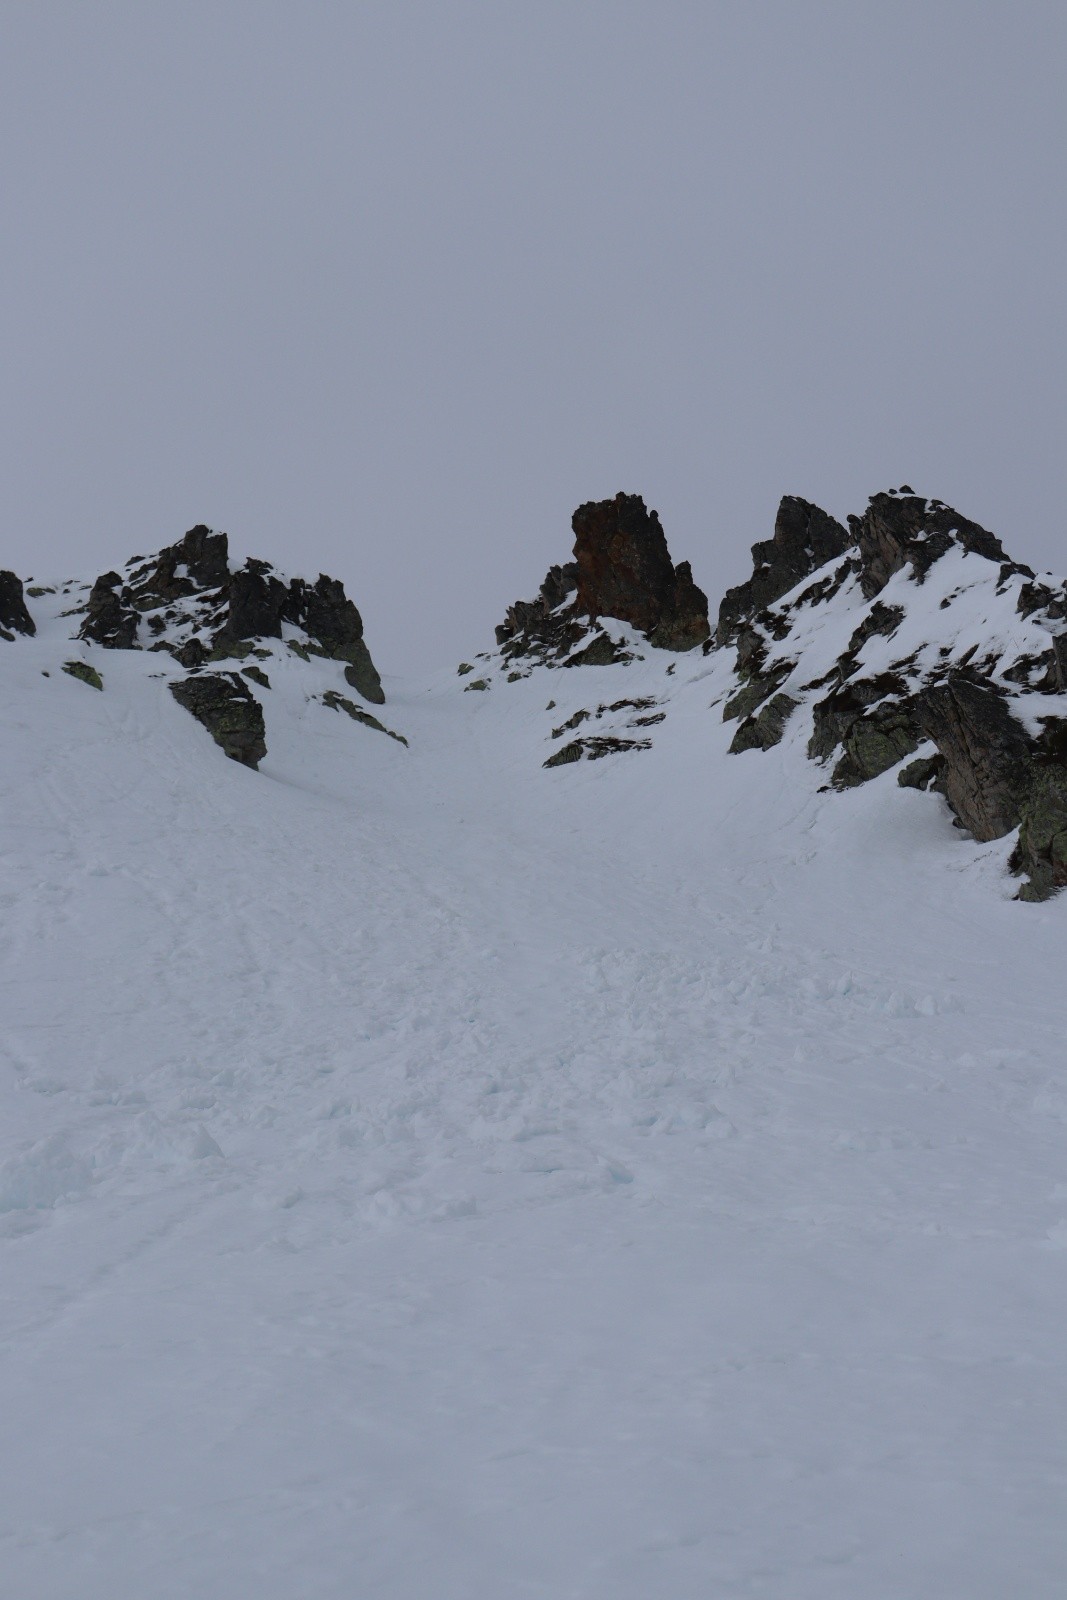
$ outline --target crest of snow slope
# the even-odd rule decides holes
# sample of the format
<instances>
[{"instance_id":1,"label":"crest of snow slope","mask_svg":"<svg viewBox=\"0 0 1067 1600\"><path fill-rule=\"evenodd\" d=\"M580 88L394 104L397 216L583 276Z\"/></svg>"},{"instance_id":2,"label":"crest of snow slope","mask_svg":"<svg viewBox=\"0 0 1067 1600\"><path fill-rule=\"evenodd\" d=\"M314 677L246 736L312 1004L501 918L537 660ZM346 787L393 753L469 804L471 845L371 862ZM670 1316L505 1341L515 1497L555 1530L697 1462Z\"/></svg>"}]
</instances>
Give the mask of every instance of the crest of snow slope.
<instances>
[{"instance_id":1,"label":"crest of snow slope","mask_svg":"<svg viewBox=\"0 0 1067 1600\"><path fill-rule=\"evenodd\" d=\"M961 840L938 797L898 789L893 770L846 794L824 793L799 711L774 749L730 757L721 704L737 687L729 650L508 677L493 657L475 668L491 688L466 693L469 676L387 686L389 720L410 748L353 725L315 700L308 675L338 668L277 649L264 702L268 752L257 774L227 760L169 695L159 655L87 648L104 693L64 675L70 627L42 623L37 637L0 645L3 1052L4 1451L0 1558L11 1593L46 1600L404 1597L865 1600L935 1593L944 1600L1059 1596L1065 1562L1067 1115L1061 960L1067 902L1018 906L1004 868L1011 843ZM666 712L646 750L544 771L554 729L580 711L648 698ZM976 592L953 602L960 646L987 618Z\"/></svg>"}]
</instances>

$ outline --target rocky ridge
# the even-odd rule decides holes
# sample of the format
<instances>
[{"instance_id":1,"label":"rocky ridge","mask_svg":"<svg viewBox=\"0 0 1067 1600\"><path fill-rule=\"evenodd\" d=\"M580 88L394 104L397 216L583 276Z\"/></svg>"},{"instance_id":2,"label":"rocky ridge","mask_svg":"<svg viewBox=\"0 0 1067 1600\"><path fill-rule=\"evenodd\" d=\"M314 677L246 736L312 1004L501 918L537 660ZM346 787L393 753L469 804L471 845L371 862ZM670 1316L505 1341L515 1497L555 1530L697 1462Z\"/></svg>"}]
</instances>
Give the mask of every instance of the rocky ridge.
<instances>
[{"instance_id":1,"label":"rocky ridge","mask_svg":"<svg viewBox=\"0 0 1067 1600\"><path fill-rule=\"evenodd\" d=\"M754 578L726 596L720 611L718 641L735 649L734 690L723 707L724 719L738 723L730 748L734 753L776 746L794 719L806 730L808 756L826 766L829 787L844 791L896 768L901 786L935 790L944 797L960 827L982 842L1019 830L1012 869L1026 876L1019 898L1042 899L1067 883L1067 586L1009 559L996 536L939 501L923 499L907 488L873 496L863 517L849 517L849 534L805 502L783 501L773 542L753 547ZM801 527L817 531L817 536L797 536Z\"/></svg>"},{"instance_id":2,"label":"rocky ridge","mask_svg":"<svg viewBox=\"0 0 1067 1600\"><path fill-rule=\"evenodd\" d=\"M753 546L753 575L724 595L713 638L706 601L686 562L673 563L658 516L635 494L584 504L573 514L573 561L551 568L535 599L515 602L496 631L497 647L459 666L464 692L486 692L533 677L589 686L578 696L549 691L547 769L652 749L681 683L675 666L687 654L728 662L728 689L714 701L732 730L729 749L734 756L799 742L826 773L825 790L847 791L895 770L901 787L934 791L965 833L982 842L1018 833L1011 860L1023 899L1043 900L1067 883L1067 584L1011 560L996 536L940 501L925 499L906 487L873 496L864 514L841 523L813 503L791 496L781 501L772 537ZM87 650L151 651L167 658L170 691L232 759L255 768L266 752L265 698L272 660L337 663L340 681L374 706L385 700L357 609L336 579L284 579L266 562L251 559L232 569L226 536L198 525L175 544L83 585L62 585L56 604L73 595L71 635ZM0 639L32 638L37 627L27 602L56 591L27 587L11 572L0 574ZM377 732L392 731L326 681L309 698ZM96 689L103 686L101 659L63 663L63 670ZM618 669L645 662L640 687L627 689ZM564 679L560 669L592 669Z\"/></svg>"}]
</instances>

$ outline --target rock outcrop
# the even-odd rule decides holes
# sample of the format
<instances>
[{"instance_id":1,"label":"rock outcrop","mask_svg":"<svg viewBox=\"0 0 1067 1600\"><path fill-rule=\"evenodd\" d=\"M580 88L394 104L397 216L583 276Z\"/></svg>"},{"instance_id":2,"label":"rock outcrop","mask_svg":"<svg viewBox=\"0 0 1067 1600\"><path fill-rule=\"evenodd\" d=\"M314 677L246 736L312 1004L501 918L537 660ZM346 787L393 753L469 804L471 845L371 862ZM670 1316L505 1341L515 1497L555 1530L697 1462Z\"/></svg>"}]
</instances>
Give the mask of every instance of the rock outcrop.
<instances>
[{"instance_id":1,"label":"rock outcrop","mask_svg":"<svg viewBox=\"0 0 1067 1600\"><path fill-rule=\"evenodd\" d=\"M36 632L36 626L25 602L23 584L14 572L0 569L0 636L11 643L16 633L32 637Z\"/></svg>"},{"instance_id":2,"label":"rock outcrop","mask_svg":"<svg viewBox=\"0 0 1067 1600\"><path fill-rule=\"evenodd\" d=\"M263 711L242 677L236 673L199 673L171 681L169 687L173 697L201 723L228 757L255 770L267 752Z\"/></svg>"},{"instance_id":3,"label":"rock outcrop","mask_svg":"<svg viewBox=\"0 0 1067 1600\"><path fill-rule=\"evenodd\" d=\"M863 593L869 599L879 593L892 575L909 565L920 583L934 562L955 546L999 564L1008 562L998 538L940 501L930 501L906 491L890 492L872 496L865 515L847 519L859 555Z\"/></svg>"},{"instance_id":4,"label":"rock outcrop","mask_svg":"<svg viewBox=\"0 0 1067 1600\"><path fill-rule=\"evenodd\" d=\"M775 746L793 715L809 717L808 756L830 766L829 785L836 789L852 789L896 767L902 787L934 790L944 797L961 829L983 842L1019 831L1011 867L1028 876L1019 897L1041 899L1067 883L1067 638L1067 587L1010 560L996 536L941 502L924 500L907 488L873 496L863 517L849 517L847 531L806 501L783 499L773 540L753 546L754 576L728 593L720 610L717 642L734 646L736 687L724 704L724 719L739 721L729 749L735 753ZM846 638L828 658L826 639Z\"/></svg>"},{"instance_id":5,"label":"rock outcrop","mask_svg":"<svg viewBox=\"0 0 1067 1600\"><path fill-rule=\"evenodd\" d=\"M88 593L77 638L106 649L165 651L188 675L171 683L173 697L202 723L231 758L255 768L266 750L263 711L249 684L269 691L270 677L254 663L237 673L204 671L215 664L270 654L270 642L281 641L307 662L316 657L339 663L344 681L372 704L385 703L381 681L364 640L362 617L340 581L321 574L314 583L280 577L269 562L250 558L241 567L231 570L227 535L199 525L154 556L132 558L122 571L108 571L97 578ZM0 605L8 592L0 580Z\"/></svg>"},{"instance_id":6,"label":"rock outcrop","mask_svg":"<svg viewBox=\"0 0 1067 1600\"><path fill-rule=\"evenodd\" d=\"M752 546L753 574L747 582L729 590L720 605L716 642L721 645L733 642L743 623L786 594L804 579L845 553L849 544L849 536L845 528L821 508L801 498L786 495L780 503L771 540L759 542Z\"/></svg>"},{"instance_id":7,"label":"rock outcrop","mask_svg":"<svg viewBox=\"0 0 1067 1600\"><path fill-rule=\"evenodd\" d=\"M361 615L339 581L321 574L313 585L299 578L284 582L267 562L250 558L236 571L230 569L227 536L199 525L153 558L131 560L125 571L104 573L93 585L79 637L107 648L168 650L187 669L245 654L251 641L283 638L283 624L304 636L294 641L309 652L345 663L345 680L371 703L384 704L382 685L364 640Z\"/></svg>"},{"instance_id":8,"label":"rock outcrop","mask_svg":"<svg viewBox=\"0 0 1067 1600\"><path fill-rule=\"evenodd\" d=\"M685 652L704 642L709 636L707 597L695 586L689 562L673 564L657 512L647 510L641 496L619 493L611 500L585 503L577 508L572 519L579 613L594 620L606 616L630 623L656 647Z\"/></svg>"},{"instance_id":9,"label":"rock outcrop","mask_svg":"<svg viewBox=\"0 0 1067 1600\"><path fill-rule=\"evenodd\" d=\"M627 624L656 648L684 652L704 644L710 636L707 598L694 582L689 562L673 564L657 512L648 510L641 496L620 493L612 499L580 505L571 520L575 539L572 563L551 568L535 601L514 603L495 635L506 661L526 656L552 665L608 665L631 657L600 625L603 617Z\"/></svg>"}]
</instances>

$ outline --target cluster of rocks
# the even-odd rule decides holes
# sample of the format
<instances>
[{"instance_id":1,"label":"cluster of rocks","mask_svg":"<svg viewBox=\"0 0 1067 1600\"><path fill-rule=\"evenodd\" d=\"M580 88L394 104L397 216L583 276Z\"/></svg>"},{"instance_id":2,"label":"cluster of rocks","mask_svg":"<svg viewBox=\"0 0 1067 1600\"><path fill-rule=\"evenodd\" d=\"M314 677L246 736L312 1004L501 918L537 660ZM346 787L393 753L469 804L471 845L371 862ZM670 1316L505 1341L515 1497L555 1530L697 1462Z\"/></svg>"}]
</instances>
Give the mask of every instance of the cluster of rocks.
<instances>
[{"instance_id":1,"label":"cluster of rocks","mask_svg":"<svg viewBox=\"0 0 1067 1600\"><path fill-rule=\"evenodd\" d=\"M1067 586L1038 581L1030 569L1009 559L996 536L939 501L927 501L906 488L873 496L863 517L849 517L847 529L816 507L790 497L782 501L772 540L753 546L753 578L727 594L720 609L716 642L736 648L736 687L722 714L739 722L730 750L769 749L780 741L791 718L803 705L811 711L808 755L831 765L830 784L838 789L859 785L898 765L900 785L940 791L961 827L983 842L1020 830L1011 866L1027 878L1019 897L1041 900L1067 883L1067 718ZM827 662L824 642L846 620L849 626L846 645Z\"/></svg>"},{"instance_id":2,"label":"cluster of rocks","mask_svg":"<svg viewBox=\"0 0 1067 1600\"><path fill-rule=\"evenodd\" d=\"M606 665L632 658L631 652L600 625L601 617L627 623L653 646L673 651L688 651L710 639L707 598L694 582L689 562L673 564L657 512L648 510L641 496L618 493L614 498L580 505L571 520L575 539L572 562L551 568L535 600L513 604L495 634L503 659L516 669L536 663L554 666Z\"/></svg>"},{"instance_id":3,"label":"cluster of rocks","mask_svg":"<svg viewBox=\"0 0 1067 1600\"><path fill-rule=\"evenodd\" d=\"M268 562L250 558L238 570L230 570L227 535L200 525L152 558L134 558L123 573L106 572L93 583L79 637L109 648L166 650L188 669L199 669L211 662L248 656L256 639L282 639L284 623L303 633L302 649L345 663L345 678L364 698L379 705L385 701L382 686L363 637L363 623L355 604L346 596L342 582L321 574L313 586L298 578L285 583Z\"/></svg>"},{"instance_id":4,"label":"cluster of rocks","mask_svg":"<svg viewBox=\"0 0 1067 1600\"><path fill-rule=\"evenodd\" d=\"M254 769L266 753L263 707L250 685L269 690L270 680L257 661L226 671L224 663L270 657L263 644L280 640L305 661L315 656L341 663L345 680L365 700L379 706L385 699L380 679L364 640L361 615L339 581L321 574L313 585L300 578L284 581L268 562L252 559L231 570L227 535L199 525L152 557L133 557L122 571L106 571L90 586L86 601L67 614L81 616L77 638L108 650L147 650L167 653L185 671L169 683L171 693L208 731L228 756ZM20 580L9 572L0 573L0 634L7 638L36 632ZM379 722L336 693L334 707L349 708L354 719L387 732ZM99 688L102 682L94 667L68 663L66 670Z\"/></svg>"}]
</instances>

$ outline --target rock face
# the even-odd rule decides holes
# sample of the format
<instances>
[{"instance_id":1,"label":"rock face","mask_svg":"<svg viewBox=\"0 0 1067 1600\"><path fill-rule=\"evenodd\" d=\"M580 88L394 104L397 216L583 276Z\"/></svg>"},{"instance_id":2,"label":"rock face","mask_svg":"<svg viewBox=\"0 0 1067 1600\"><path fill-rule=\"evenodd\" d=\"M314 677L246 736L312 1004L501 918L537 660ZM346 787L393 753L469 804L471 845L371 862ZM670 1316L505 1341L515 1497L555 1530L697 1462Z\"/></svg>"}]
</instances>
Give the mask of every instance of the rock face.
<instances>
[{"instance_id":1,"label":"rock face","mask_svg":"<svg viewBox=\"0 0 1067 1600\"><path fill-rule=\"evenodd\" d=\"M955 546L1000 564L1008 561L999 540L981 526L966 519L940 501L928 501L913 494L883 493L873 496L863 517L847 519L860 557L863 593L868 599L879 593L892 575L909 565L920 583L934 562Z\"/></svg>"},{"instance_id":2,"label":"rock face","mask_svg":"<svg viewBox=\"0 0 1067 1600\"><path fill-rule=\"evenodd\" d=\"M783 499L772 540L755 546L753 578L729 592L721 606L717 641L734 646L736 687L724 704L724 719L739 721L729 749L736 753L775 746L791 716L810 717L809 757L830 766L829 786L844 790L867 782L896 767L900 785L942 794L961 829L983 842L1019 831L1011 867L1028 876L1019 897L1039 900L1067 883L1067 587L1035 575L1009 559L996 536L939 501L926 501L908 489L873 496L863 517L849 517L849 532L805 501ZM825 638L848 639L828 657Z\"/></svg>"},{"instance_id":3,"label":"rock face","mask_svg":"<svg viewBox=\"0 0 1067 1600\"><path fill-rule=\"evenodd\" d=\"M571 520L575 539L572 563L551 568L535 601L514 603L495 635L506 659L528 656L551 665L607 665L630 657L599 625L601 617L627 623L657 648L684 652L703 644L710 636L707 598L694 582L689 562L673 564L657 512L648 511L641 496L619 494L612 499L582 504Z\"/></svg>"},{"instance_id":4,"label":"rock face","mask_svg":"<svg viewBox=\"0 0 1067 1600\"><path fill-rule=\"evenodd\" d=\"M345 681L370 703L385 703L381 682L364 639L361 615L339 581L321 574L314 583L280 578L268 562L249 558L238 570L231 570L227 536L200 524L154 556L133 558L122 571L105 572L92 584L77 637L106 649L166 651L190 675L171 684L175 699L198 719L232 758L255 768L266 750L262 709L246 679L269 691L270 678L255 665L242 669L243 674L202 672L210 664L270 653L261 646L282 639L307 662L314 656L339 663ZM16 617L22 586L5 586L0 574L0 600ZM32 620L24 614L22 631L33 631Z\"/></svg>"},{"instance_id":5,"label":"rock face","mask_svg":"<svg viewBox=\"0 0 1067 1600\"><path fill-rule=\"evenodd\" d=\"M790 591L803 579L846 552L850 538L844 527L819 507L798 497L785 496L780 503L771 540L759 542L752 547L753 575L747 582L728 591L720 606L716 640L718 644L731 643L736 637L742 621L758 613Z\"/></svg>"},{"instance_id":6,"label":"rock face","mask_svg":"<svg viewBox=\"0 0 1067 1600\"><path fill-rule=\"evenodd\" d=\"M241 676L236 673L197 673L171 682L169 686L173 697L201 723L228 757L254 769L267 752L263 711Z\"/></svg>"},{"instance_id":7,"label":"rock face","mask_svg":"<svg viewBox=\"0 0 1067 1600\"><path fill-rule=\"evenodd\" d=\"M572 521L579 612L594 620L603 615L629 622L659 648L682 651L694 648L709 637L707 597L695 586L689 562L673 565L657 512L647 510L641 496L620 493L612 500L585 503L575 511Z\"/></svg>"},{"instance_id":8,"label":"rock face","mask_svg":"<svg viewBox=\"0 0 1067 1600\"><path fill-rule=\"evenodd\" d=\"M15 633L32 636L36 633L36 626L25 603L23 584L13 571L0 570L0 636L11 642Z\"/></svg>"},{"instance_id":9,"label":"rock face","mask_svg":"<svg viewBox=\"0 0 1067 1600\"><path fill-rule=\"evenodd\" d=\"M1011 716L1005 697L988 685L975 682L960 673L952 673L943 682L927 688L918 696L919 718L924 732L934 742L942 759L940 780L945 796L960 822L977 840L986 841L1001 837L1017 826L1030 774L1031 741L1022 726Z\"/></svg>"}]
</instances>

